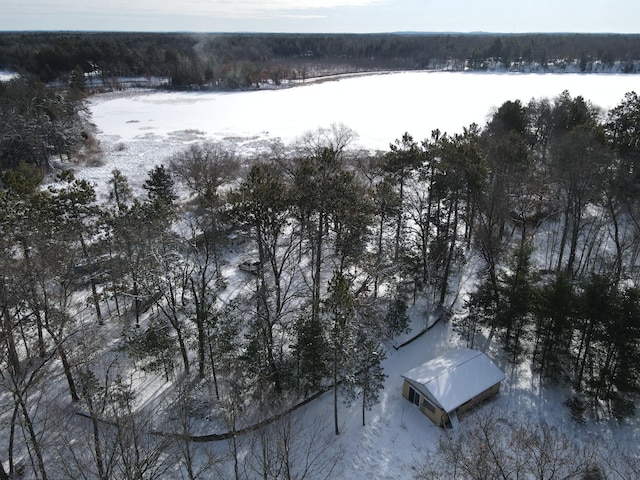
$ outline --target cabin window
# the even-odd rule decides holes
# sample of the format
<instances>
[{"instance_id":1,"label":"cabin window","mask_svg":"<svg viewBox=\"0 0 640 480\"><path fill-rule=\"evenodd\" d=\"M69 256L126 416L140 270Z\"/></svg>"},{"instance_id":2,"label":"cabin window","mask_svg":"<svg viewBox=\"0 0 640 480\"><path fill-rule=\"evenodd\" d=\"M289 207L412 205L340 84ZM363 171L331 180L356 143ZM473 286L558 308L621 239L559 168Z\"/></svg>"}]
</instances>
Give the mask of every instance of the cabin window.
<instances>
[{"instance_id":1,"label":"cabin window","mask_svg":"<svg viewBox=\"0 0 640 480\"><path fill-rule=\"evenodd\" d=\"M430 412L435 413L435 406L425 398L423 396L422 401L422 408L425 409L429 410Z\"/></svg>"},{"instance_id":2,"label":"cabin window","mask_svg":"<svg viewBox=\"0 0 640 480\"><path fill-rule=\"evenodd\" d=\"M409 387L409 392L408 399L417 406L421 405L420 404L420 394L415 391L412 387Z\"/></svg>"}]
</instances>

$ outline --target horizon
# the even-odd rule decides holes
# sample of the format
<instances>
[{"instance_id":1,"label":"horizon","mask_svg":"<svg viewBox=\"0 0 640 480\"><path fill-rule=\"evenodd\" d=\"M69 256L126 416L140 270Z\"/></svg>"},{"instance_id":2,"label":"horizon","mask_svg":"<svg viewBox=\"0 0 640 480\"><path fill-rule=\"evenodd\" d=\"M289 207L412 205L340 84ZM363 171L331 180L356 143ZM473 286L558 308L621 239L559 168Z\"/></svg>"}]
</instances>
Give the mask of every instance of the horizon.
<instances>
[{"instance_id":1,"label":"horizon","mask_svg":"<svg viewBox=\"0 0 640 480\"><path fill-rule=\"evenodd\" d=\"M32 30L6 29L0 30L0 34L77 34L156 34L199 35L306 35L310 36L319 35L344 35L365 36L388 35L413 35L424 36L457 35L517 36L540 35L573 35L596 36L640 36L640 32L592 31L594 32L580 31L535 31L519 32L497 31L415 31L411 30L401 31L343 32L334 32L328 31L320 32L286 31L215 31L175 30L86 30L46 29Z\"/></svg>"}]
</instances>

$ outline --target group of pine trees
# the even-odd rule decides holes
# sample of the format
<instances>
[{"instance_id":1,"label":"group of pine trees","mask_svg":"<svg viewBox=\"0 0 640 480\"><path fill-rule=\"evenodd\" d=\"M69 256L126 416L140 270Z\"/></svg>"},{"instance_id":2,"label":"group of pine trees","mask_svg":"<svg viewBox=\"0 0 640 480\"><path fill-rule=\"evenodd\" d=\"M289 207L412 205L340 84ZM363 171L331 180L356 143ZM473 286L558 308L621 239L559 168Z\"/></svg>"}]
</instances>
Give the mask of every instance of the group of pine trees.
<instances>
[{"instance_id":1,"label":"group of pine trees","mask_svg":"<svg viewBox=\"0 0 640 480\"><path fill-rule=\"evenodd\" d=\"M154 478L150 472L167 459L165 442L140 437L165 426L162 414L140 423L134 380L143 372L158 372L177 391L175 404L184 406L179 438L190 438L189 418L212 416L232 434L310 394L332 389L334 398L333 430L340 433L339 398L362 405L362 423L383 385L384 341L407 329L407 305L422 296L440 313L465 304L469 314L454 318L460 332L471 347L485 334L499 338L511 361L531 360L541 378L566 383L577 393L571 406L578 411L583 403L624 416L632 413L640 386L639 215L640 98L631 92L610 112L600 111L584 99L565 92L553 99L505 102L483 128L473 124L455 136L436 131L420 142L406 133L381 154L350 150L354 132L340 125L310 133L296 145L251 159L240 159L214 143L195 144L150 171L139 195L124 174L114 169L108 183L108 200L97 199L94 186L65 171L46 189L41 184L47 151L36 154L1 142L4 169L0 194L0 280L2 416L9 457L0 458L13 474L17 467L31 469L35 478L50 478L53 458L70 440L49 425L52 409L62 406L61 396L81 406L91 420L92 435L83 458L75 458L75 466L91 465L97 478L108 478L115 468L123 478ZM468 299L461 298L464 281L478 277L477 288ZM231 448L237 479L240 450L233 434ZM42 106L54 130L58 117ZM262 474L271 467L262 455ZM54 386L63 380L65 395Z\"/></svg>"},{"instance_id":2,"label":"group of pine trees","mask_svg":"<svg viewBox=\"0 0 640 480\"><path fill-rule=\"evenodd\" d=\"M628 93L621 104L604 116L582 99L561 95L550 106L544 102L523 107L507 102L495 114L487 129L496 141L496 156L502 160L494 180L501 190L495 194L502 199L479 217L484 231L480 251L488 267L482 274L479 286L468 302L469 314L461 323L461 331L472 346L482 323L497 332L511 361L530 360L542 379L570 385L576 393L575 402L588 404L596 410L609 410L620 418L633 413L637 399L640 321L638 314L637 227L638 210L637 191L638 138L636 128L640 103L635 93ZM491 217L502 201L507 208L508 226L500 214ZM510 229L511 242L503 243L506 229ZM544 125L545 115L554 123Z\"/></svg>"},{"instance_id":3,"label":"group of pine trees","mask_svg":"<svg viewBox=\"0 0 640 480\"><path fill-rule=\"evenodd\" d=\"M208 87L226 90L251 87L264 82L279 83L284 80L300 80L312 76L361 71L428 69L484 70L495 64L507 69L524 70L531 68L542 71L570 69L586 72L616 71L634 73L638 71L640 59L640 38L636 35L606 34L383 34L228 34L93 32L2 32L0 36L0 68L36 76L43 82L69 82L76 70L89 74L107 87L118 87L126 77L157 77L169 80L169 85L178 88Z\"/></svg>"},{"instance_id":4,"label":"group of pine trees","mask_svg":"<svg viewBox=\"0 0 640 480\"><path fill-rule=\"evenodd\" d=\"M89 114L85 104L84 76L80 73L77 81L73 81L68 89L60 91L49 88L34 76L20 76L6 82L0 82L0 170L12 170L22 163L34 165L44 172L50 169L51 162L60 161L67 161L76 155L83 146L88 146L91 130L89 123Z\"/></svg>"}]
</instances>

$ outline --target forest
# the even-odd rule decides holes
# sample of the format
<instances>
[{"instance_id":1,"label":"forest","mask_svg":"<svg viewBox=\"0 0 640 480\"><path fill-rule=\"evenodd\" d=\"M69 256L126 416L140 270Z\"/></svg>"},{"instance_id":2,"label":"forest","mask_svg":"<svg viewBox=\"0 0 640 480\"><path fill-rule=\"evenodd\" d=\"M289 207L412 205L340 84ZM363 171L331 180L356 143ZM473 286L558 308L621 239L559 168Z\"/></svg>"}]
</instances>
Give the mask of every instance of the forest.
<instances>
[{"instance_id":1,"label":"forest","mask_svg":"<svg viewBox=\"0 0 640 480\"><path fill-rule=\"evenodd\" d=\"M378 155L349 148L355 132L338 124L309 133L297 143L254 158L243 158L209 142L194 144L149 170L142 195L134 195L128 178L116 169L111 173L108 202L97 201L94 186L73 176L72 168L81 168L89 150L99 154L86 105L85 84L77 79L64 89L50 89L39 79L25 75L0 84L0 167L0 271L0 359L2 452L0 478L203 478L231 464L230 478L331 478L340 457L320 455L334 446L332 436L320 436L318 424L299 426L300 418L283 414L300 400L329 390L333 396L332 431L339 435L338 403L360 404L364 426L367 412L376 404L385 375L382 364L389 341L408 328L407 310L417 298L427 299L434 313L453 324L463 341L472 348L482 331L497 339L511 363L530 362L541 381L571 389L566 411L579 423L604 415L622 420L634 415L640 387L640 174L640 98L631 91L608 113L566 92L552 99L504 102L483 126L471 125L452 137L435 130L429 139L415 139L407 132ZM140 412L137 402L141 373L163 377L171 387L162 411ZM194 424L205 419L228 436L224 452L203 449ZM461 279L472 262L481 262L472 295L461 298ZM66 404L83 413L87 421L82 428L68 428ZM239 268L245 276L242 284L229 284L229 270ZM239 433L253 432L249 445ZM251 253L238 260L238 251Z\"/></svg>"},{"instance_id":2,"label":"forest","mask_svg":"<svg viewBox=\"0 0 640 480\"><path fill-rule=\"evenodd\" d=\"M72 72L81 71L100 81L100 87L119 88L125 78L139 77L168 79L168 86L175 88L209 88L226 90L252 87L269 82L278 85L287 80L299 80L329 74L384 70L466 70L479 71L494 68L516 71L560 71L637 73L640 68L640 35L602 34L401 34L257 34L122 33L104 32L88 33L0 32L0 69L32 74L44 82L69 82Z\"/></svg>"}]
</instances>

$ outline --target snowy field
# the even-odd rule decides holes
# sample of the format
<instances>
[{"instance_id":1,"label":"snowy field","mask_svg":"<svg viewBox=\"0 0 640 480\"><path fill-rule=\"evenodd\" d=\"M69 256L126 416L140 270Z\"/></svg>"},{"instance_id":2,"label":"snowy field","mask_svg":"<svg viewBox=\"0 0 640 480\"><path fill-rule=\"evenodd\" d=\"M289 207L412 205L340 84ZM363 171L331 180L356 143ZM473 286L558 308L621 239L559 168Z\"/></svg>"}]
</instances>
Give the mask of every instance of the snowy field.
<instances>
[{"instance_id":1,"label":"snowy field","mask_svg":"<svg viewBox=\"0 0 640 480\"><path fill-rule=\"evenodd\" d=\"M90 108L104 154L104 165L81 172L81 176L102 185L115 167L131 177L134 188L134 178L163 162L187 143L206 139L221 142L238 153L250 153L268 150L270 143L278 139L288 145L307 132L341 123L355 131L358 137L353 147L371 150L387 150L390 143L408 131L418 141L429 137L434 129L454 135L473 122L483 126L492 111L506 101L519 99L526 104L531 98L553 97L567 89L573 97L580 95L607 110L623 100L624 93L640 88L640 77L636 75L604 74L508 74L433 72L407 72L372 75L304 85L287 89L221 93L127 91L92 97Z\"/></svg>"},{"instance_id":2,"label":"snowy field","mask_svg":"<svg viewBox=\"0 0 640 480\"><path fill-rule=\"evenodd\" d=\"M280 138L286 144L293 142L306 132L335 123L343 123L359 134L356 147L373 150L385 148L407 130L418 140L428 137L434 128L454 134L473 122L483 125L492 109L507 100L552 97L567 89L574 96L580 95L604 108L611 108L620 102L626 92L637 89L640 77L617 75L573 75L426 73L399 73L355 78L279 90L226 93L167 93L129 92L92 97L90 107L104 154L101 165L84 168L77 174L96 183L100 193L113 168L118 168L128 176L133 187L140 187L151 167L164 162L188 143L207 139L222 142L242 154L267 150L270 142ZM389 347L384 366L387 379L380 403L367 413L367 426L362 428L360 406L340 407L341 433L338 441L345 454L340 471L333 478L358 479L407 479L413 476L412 466L425 460L437 445L438 437L448 434L434 425L401 395L402 373L455 346L462 346L454 333L450 322L440 322L418 340L397 351ZM574 424L562 403L569 395L564 390L543 388L525 365L512 366L503 359L494 342L484 339L479 346L507 373L500 395L485 408L495 408L508 418L537 421L542 419L561 428L571 437L586 444L609 445L613 443L640 445L640 431L637 419L628 420L622 426L606 419L583 426ZM332 422L332 395L327 393L302 409L306 417L321 416ZM426 308L416 304L410 311L417 330L425 325Z\"/></svg>"}]
</instances>

